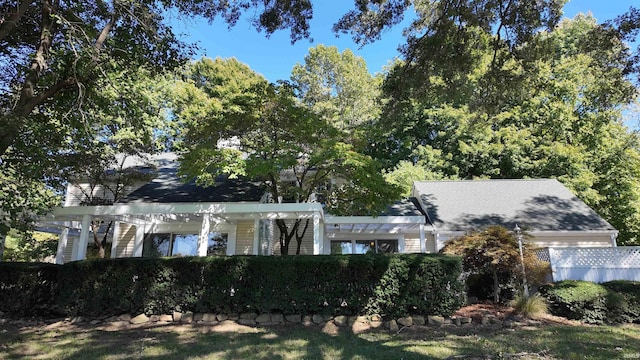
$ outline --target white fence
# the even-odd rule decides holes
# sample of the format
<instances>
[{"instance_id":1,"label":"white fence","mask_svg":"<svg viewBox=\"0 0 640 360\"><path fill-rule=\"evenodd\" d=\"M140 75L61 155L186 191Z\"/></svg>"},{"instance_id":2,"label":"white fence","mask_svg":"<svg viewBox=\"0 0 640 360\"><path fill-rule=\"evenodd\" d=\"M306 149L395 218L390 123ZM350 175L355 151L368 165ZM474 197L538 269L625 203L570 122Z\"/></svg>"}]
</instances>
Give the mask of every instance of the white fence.
<instances>
[{"instance_id":1,"label":"white fence","mask_svg":"<svg viewBox=\"0 0 640 360\"><path fill-rule=\"evenodd\" d=\"M550 262L553 281L570 280L582 280L600 283L615 280L627 280L640 281L640 246L632 247L575 248L549 248L541 249L538 253L539 259Z\"/></svg>"}]
</instances>

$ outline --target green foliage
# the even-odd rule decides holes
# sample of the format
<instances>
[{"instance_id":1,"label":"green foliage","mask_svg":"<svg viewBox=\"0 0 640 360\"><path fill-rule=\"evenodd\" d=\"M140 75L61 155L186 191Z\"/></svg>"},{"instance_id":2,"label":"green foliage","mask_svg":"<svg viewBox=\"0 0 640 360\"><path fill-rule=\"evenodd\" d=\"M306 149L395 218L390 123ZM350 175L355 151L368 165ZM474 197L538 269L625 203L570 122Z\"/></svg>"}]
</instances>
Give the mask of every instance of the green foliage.
<instances>
[{"instance_id":1,"label":"green foliage","mask_svg":"<svg viewBox=\"0 0 640 360\"><path fill-rule=\"evenodd\" d=\"M0 263L0 311L6 312L12 316L20 317L23 316L58 316L62 314L57 304L58 296L59 282L58 273L62 267L58 265L39 263Z\"/></svg>"},{"instance_id":2,"label":"green foliage","mask_svg":"<svg viewBox=\"0 0 640 360\"><path fill-rule=\"evenodd\" d=\"M28 232L21 232L14 229L10 231L7 236L4 257L4 261L15 262L36 262L45 261L55 257L57 249L58 241L57 237L51 234L27 231Z\"/></svg>"},{"instance_id":3,"label":"green foliage","mask_svg":"<svg viewBox=\"0 0 640 360\"><path fill-rule=\"evenodd\" d=\"M430 314L449 315L461 305L460 258L437 255L339 255L335 256L259 257L232 257L90 260L50 267L18 267L14 264L0 264L3 275L5 268L15 272L2 278L0 289L12 294L8 298L0 298L0 310L13 309L13 303L4 303L5 299L21 304L25 301L32 301L36 309L49 308L58 309L68 316L79 315L95 317L128 313L165 314L174 310L199 312L226 313L255 312L259 313L355 315L377 313L386 317L413 314ZM35 269L56 280L44 283L44 289L38 280L16 284L13 280L24 278L20 271L30 274ZM39 291L53 293L48 297L22 298ZM31 287L28 293L15 292L18 286ZM29 315L30 307L20 310Z\"/></svg>"},{"instance_id":4,"label":"green foliage","mask_svg":"<svg viewBox=\"0 0 640 360\"><path fill-rule=\"evenodd\" d=\"M615 281L599 284L583 281L577 281L567 280L541 287L541 294L547 298L550 310L553 314L590 323L640 322L640 283L628 281Z\"/></svg>"}]
</instances>

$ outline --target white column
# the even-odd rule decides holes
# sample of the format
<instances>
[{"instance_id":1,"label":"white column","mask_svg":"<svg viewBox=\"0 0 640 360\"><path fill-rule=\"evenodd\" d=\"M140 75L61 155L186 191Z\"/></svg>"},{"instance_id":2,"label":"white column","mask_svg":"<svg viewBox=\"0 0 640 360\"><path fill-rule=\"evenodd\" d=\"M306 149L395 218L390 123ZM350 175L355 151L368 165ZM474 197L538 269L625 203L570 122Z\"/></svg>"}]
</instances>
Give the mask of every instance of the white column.
<instances>
[{"instance_id":1,"label":"white column","mask_svg":"<svg viewBox=\"0 0 640 360\"><path fill-rule=\"evenodd\" d=\"M261 248L262 242L265 239L260 239L260 231L262 227L261 220L262 219L255 219L254 222L253 253L255 255L265 255Z\"/></svg>"},{"instance_id":2,"label":"white column","mask_svg":"<svg viewBox=\"0 0 640 360\"><path fill-rule=\"evenodd\" d=\"M81 227L81 231L80 236L74 246L72 253L72 261L81 260L86 259L86 252L87 248L91 224L91 215L83 215Z\"/></svg>"},{"instance_id":3,"label":"white column","mask_svg":"<svg viewBox=\"0 0 640 360\"><path fill-rule=\"evenodd\" d=\"M313 215L313 235L314 249L313 253L314 255L323 254L324 252L323 240L321 237L321 232L320 225L321 227L320 219L320 215L316 213L316 214Z\"/></svg>"},{"instance_id":4,"label":"white column","mask_svg":"<svg viewBox=\"0 0 640 360\"><path fill-rule=\"evenodd\" d=\"M208 239L210 230L210 225L211 215L205 213L202 217L202 224L200 232L198 239L198 245L197 256L206 256L207 254Z\"/></svg>"},{"instance_id":5,"label":"white column","mask_svg":"<svg viewBox=\"0 0 640 360\"><path fill-rule=\"evenodd\" d=\"M143 251L143 244L144 240L145 226L140 224L136 225L134 226L136 226L136 230L134 243L133 256L136 257L142 257Z\"/></svg>"},{"instance_id":6,"label":"white column","mask_svg":"<svg viewBox=\"0 0 640 360\"><path fill-rule=\"evenodd\" d=\"M617 233L613 233L613 235L612 233L610 237L611 239L612 245L613 247L617 247Z\"/></svg>"},{"instance_id":7,"label":"white column","mask_svg":"<svg viewBox=\"0 0 640 360\"><path fill-rule=\"evenodd\" d=\"M404 235L401 235L398 239L398 252L401 253L405 253L405 240Z\"/></svg>"},{"instance_id":8,"label":"white column","mask_svg":"<svg viewBox=\"0 0 640 360\"><path fill-rule=\"evenodd\" d=\"M434 233L434 237L435 249L436 253L438 253L442 247L441 248L440 234L437 232Z\"/></svg>"},{"instance_id":9,"label":"white column","mask_svg":"<svg viewBox=\"0 0 640 360\"><path fill-rule=\"evenodd\" d=\"M110 258L116 258L117 256L117 246L119 237L120 227L120 222L118 221L114 221L113 234L112 239L111 254Z\"/></svg>"},{"instance_id":10,"label":"white column","mask_svg":"<svg viewBox=\"0 0 640 360\"><path fill-rule=\"evenodd\" d=\"M427 251L425 233L424 228L424 224L420 224L419 227L420 247L420 252L422 253L426 253Z\"/></svg>"},{"instance_id":11,"label":"white column","mask_svg":"<svg viewBox=\"0 0 640 360\"><path fill-rule=\"evenodd\" d=\"M59 238L58 246L56 256L56 264L63 264L64 262L64 253L66 249L68 241L68 235L69 229L65 226L61 231Z\"/></svg>"}]
</instances>

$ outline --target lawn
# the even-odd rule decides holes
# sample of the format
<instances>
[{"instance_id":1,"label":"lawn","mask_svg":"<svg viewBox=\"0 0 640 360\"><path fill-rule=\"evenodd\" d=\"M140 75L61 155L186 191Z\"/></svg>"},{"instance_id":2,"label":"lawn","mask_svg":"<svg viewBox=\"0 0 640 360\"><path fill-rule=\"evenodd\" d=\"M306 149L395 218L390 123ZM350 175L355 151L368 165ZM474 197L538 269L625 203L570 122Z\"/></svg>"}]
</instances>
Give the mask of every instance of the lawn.
<instances>
[{"instance_id":1,"label":"lawn","mask_svg":"<svg viewBox=\"0 0 640 360\"><path fill-rule=\"evenodd\" d=\"M586 326L546 325L508 329L477 326L466 328L443 328L425 327L418 329L404 329L397 335L379 329L355 335L348 329L295 326L282 326L263 328L252 328L241 326L216 326L168 325L134 329L116 329L97 326L66 326L55 328L40 326L23 327L5 324L0 326L0 359L124 359L135 358L158 359L431 359L496 359L640 359L640 325L612 326Z\"/></svg>"}]
</instances>

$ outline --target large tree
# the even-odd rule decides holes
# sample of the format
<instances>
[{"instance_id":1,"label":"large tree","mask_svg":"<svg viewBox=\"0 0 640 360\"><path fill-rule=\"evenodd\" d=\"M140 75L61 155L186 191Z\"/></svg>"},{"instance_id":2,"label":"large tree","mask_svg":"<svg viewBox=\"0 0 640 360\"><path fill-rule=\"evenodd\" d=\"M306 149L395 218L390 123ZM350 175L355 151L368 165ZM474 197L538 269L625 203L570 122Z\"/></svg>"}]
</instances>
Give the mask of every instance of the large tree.
<instances>
[{"instance_id":1,"label":"large tree","mask_svg":"<svg viewBox=\"0 0 640 360\"><path fill-rule=\"evenodd\" d=\"M350 144L344 142L344 133L295 98L290 84L269 84L265 79L234 59L202 59L189 67L177 89L176 104L176 118L181 124L184 153L181 159L181 172L204 185L213 184L217 175L242 176L263 182L272 202L302 202L322 201L333 214L377 214L397 196L395 187L387 185L382 177L381 170L371 158L360 153ZM280 231L280 248L282 254L288 254L292 238L297 240L296 255L300 252L301 241L309 224L308 220L296 219L293 223L278 218L275 222ZM220 146L225 140L233 146Z\"/></svg>"},{"instance_id":2,"label":"large tree","mask_svg":"<svg viewBox=\"0 0 640 360\"><path fill-rule=\"evenodd\" d=\"M634 101L637 90L631 81L634 59L620 32L610 25L598 25L593 18L581 15L572 20L566 20L551 29L532 34L515 47L508 43L497 46L504 38L494 28L484 29L473 23L465 23L465 36L459 39L459 29L451 29L446 44L454 49L462 44L466 55L464 63L444 62L425 62L418 58L409 57L392 69L385 80L385 92L389 99L381 119L386 126L374 126L372 152L392 167L400 161L408 161L412 166L404 163L389 175L398 179L400 172L418 174L410 166L422 168L431 178L501 178L548 177L557 178L620 230L619 244L633 244L639 241L640 195L638 191L640 168L638 138L622 124L622 108ZM426 52L435 44L409 42L406 49L413 48L412 54Z\"/></svg>"},{"instance_id":3,"label":"large tree","mask_svg":"<svg viewBox=\"0 0 640 360\"><path fill-rule=\"evenodd\" d=\"M153 131L149 126L149 116L156 115L154 107L149 113L146 99L147 83L141 80L181 66L191 55L191 48L174 35L165 17L173 12L186 16L201 16L211 21L219 16L231 26L249 9L256 9L251 23L258 30L264 30L268 35L279 29L290 28L292 42L308 35L311 6L309 1L278 0L266 2L255 0L226 1L152 0L75 1L61 0L0 0L0 166L11 167L12 173L0 179L0 187L10 187L18 180L39 187L55 186L65 181L68 174L83 172L81 165L95 167L101 164L91 155L100 153L96 145L110 139ZM13 197L1 203L0 245L8 227L22 218L4 218L18 214L13 209L23 208L24 203ZM53 203L47 199L33 200L27 203ZM26 213L42 211L35 206Z\"/></svg>"}]
</instances>

